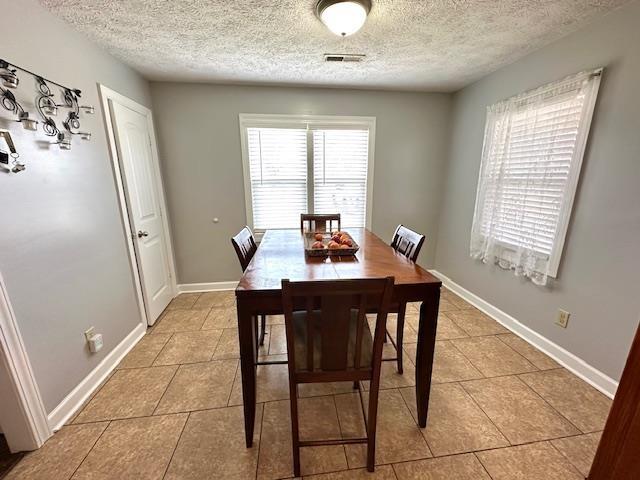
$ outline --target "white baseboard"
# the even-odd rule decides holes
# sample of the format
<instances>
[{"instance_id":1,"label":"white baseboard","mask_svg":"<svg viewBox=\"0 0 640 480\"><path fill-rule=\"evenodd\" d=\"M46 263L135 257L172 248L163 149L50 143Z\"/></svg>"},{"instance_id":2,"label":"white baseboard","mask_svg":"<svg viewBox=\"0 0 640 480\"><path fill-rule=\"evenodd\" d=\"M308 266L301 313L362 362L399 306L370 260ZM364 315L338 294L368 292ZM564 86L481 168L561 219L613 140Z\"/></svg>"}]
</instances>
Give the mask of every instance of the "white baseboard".
<instances>
[{"instance_id":1,"label":"white baseboard","mask_svg":"<svg viewBox=\"0 0 640 480\"><path fill-rule=\"evenodd\" d=\"M466 289L436 270L430 271L441 280L444 286L477 308L532 345L552 358L560 364L604 394L611 398L615 395L618 385L616 381L587 363L583 360L525 325L514 318Z\"/></svg>"},{"instance_id":2,"label":"white baseboard","mask_svg":"<svg viewBox=\"0 0 640 480\"><path fill-rule=\"evenodd\" d=\"M237 287L238 283L237 281L227 281L223 282L200 283L182 284L178 284L177 287L179 293L196 292L222 291L233 290Z\"/></svg>"},{"instance_id":3,"label":"white baseboard","mask_svg":"<svg viewBox=\"0 0 640 480\"><path fill-rule=\"evenodd\" d=\"M97 365L95 369L80 382L54 409L48 416L48 421L50 428L54 431L59 430L65 423L76 411L105 379L121 360L138 342L146 334L146 325L140 322L133 331L129 334Z\"/></svg>"}]
</instances>

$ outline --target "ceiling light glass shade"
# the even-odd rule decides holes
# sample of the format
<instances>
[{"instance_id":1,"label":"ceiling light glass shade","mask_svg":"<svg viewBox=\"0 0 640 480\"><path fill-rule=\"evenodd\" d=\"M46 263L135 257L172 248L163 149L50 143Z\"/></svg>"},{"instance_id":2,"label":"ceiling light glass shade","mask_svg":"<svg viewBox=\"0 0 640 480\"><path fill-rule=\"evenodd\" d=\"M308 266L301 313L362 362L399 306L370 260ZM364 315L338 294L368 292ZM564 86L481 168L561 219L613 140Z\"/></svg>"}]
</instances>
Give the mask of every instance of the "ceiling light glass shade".
<instances>
[{"instance_id":1,"label":"ceiling light glass shade","mask_svg":"<svg viewBox=\"0 0 640 480\"><path fill-rule=\"evenodd\" d=\"M370 1L347 0L345 1L333 1L321 0L317 6L317 11L318 15L322 21L329 29L333 33L340 36L348 36L357 32L365 23L370 7Z\"/></svg>"}]
</instances>

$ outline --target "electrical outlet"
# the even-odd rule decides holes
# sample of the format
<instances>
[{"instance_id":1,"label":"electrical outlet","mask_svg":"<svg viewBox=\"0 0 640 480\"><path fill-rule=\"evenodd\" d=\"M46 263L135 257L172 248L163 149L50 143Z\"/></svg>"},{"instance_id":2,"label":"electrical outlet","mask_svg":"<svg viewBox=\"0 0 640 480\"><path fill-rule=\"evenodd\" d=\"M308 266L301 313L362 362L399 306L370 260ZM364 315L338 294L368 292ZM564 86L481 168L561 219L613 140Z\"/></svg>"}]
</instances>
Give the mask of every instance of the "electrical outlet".
<instances>
[{"instance_id":1,"label":"electrical outlet","mask_svg":"<svg viewBox=\"0 0 640 480\"><path fill-rule=\"evenodd\" d=\"M559 326L563 328L567 328L570 315L570 313L564 310L560 309L559 308L557 318L555 323Z\"/></svg>"},{"instance_id":2,"label":"electrical outlet","mask_svg":"<svg viewBox=\"0 0 640 480\"><path fill-rule=\"evenodd\" d=\"M95 328L94 327L90 327L89 329L84 332L85 337L87 341L90 341L91 339L94 335Z\"/></svg>"}]
</instances>

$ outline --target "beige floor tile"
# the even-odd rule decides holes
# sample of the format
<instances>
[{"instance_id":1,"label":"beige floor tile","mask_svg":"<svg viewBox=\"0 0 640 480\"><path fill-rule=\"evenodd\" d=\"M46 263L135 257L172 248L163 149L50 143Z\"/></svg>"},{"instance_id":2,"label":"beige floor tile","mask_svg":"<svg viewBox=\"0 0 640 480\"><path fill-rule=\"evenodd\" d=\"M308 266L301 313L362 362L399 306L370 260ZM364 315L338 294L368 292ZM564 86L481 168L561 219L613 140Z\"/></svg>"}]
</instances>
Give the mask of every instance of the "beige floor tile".
<instances>
[{"instance_id":1,"label":"beige floor tile","mask_svg":"<svg viewBox=\"0 0 640 480\"><path fill-rule=\"evenodd\" d=\"M341 438L340 426L338 420L335 402L332 396L323 397L303 398L298 400L299 418L299 432L301 440L312 440L335 439ZM308 447L301 449L301 471L303 475L307 475L347 469L348 467L343 445L321 447Z\"/></svg>"},{"instance_id":2,"label":"beige floor tile","mask_svg":"<svg viewBox=\"0 0 640 480\"><path fill-rule=\"evenodd\" d=\"M474 399L493 422L512 444L518 444L573 435L580 433L577 429L551 407L537 394L515 376L509 376L463 382L463 387Z\"/></svg>"},{"instance_id":3,"label":"beige floor tile","mask_svg":"<svg viewBox=\"0 0 640 480\"><path fill-rule=\"evenodd\" d=\"M290 404L287 400L264 403L264 414L257 479L262 480L271 480L292 477L293 473L291 434ZM339 438L339 431L333 397L321 397L310 399L299 399L299 418L301 425L300 433L309 438ZM301 449L301 470L303 475L308 475L346 469L347 465L343 446L306 447ZM317 419L312 416L320 414L324 417L322 422L312 425Z\"/></svg>"},{"instance_id":4,"label":"beige floor tile","mask_svg":"<svg viewBox=\"0 0 640 480\"><path fill-rule=\"evenodd\" d=\"M475 307L467 302L463 299L452 292L448 292L441 296L447 301L451 303L459 309L474 309Z\"/></svg>"},{"instance_id":5,"label":"beige floor tile","mask_svg":"<svg viewBox=\"0 0 640 480\"><path fill-rule=\"evenodd\" d=\"M491 480L477 458L472 454L459 455L395 464L393 466L398 480Z\"/></svg>"},{"instance_id":6,"label":"beige floor tile","mask_svg":"<svg viewBox=\"0 0 640 480\"><path fill-rule=\"evenodd\" d=\"M521 355L501 341L495 336L489 336L485 337L475 337L451 340L452 344L467 357L472 364L477 369L486 377L515 374L535 371L538 369Z\"/></svg>"},{"instance_id":7,"label":"beige floor tile","mask_svg":"<svg viewBox=\"0 0 640 480\"><path fill-rule=\"evenodd\" d=\"M574 467L575 467L587 478L602 434L602 432L593 433L560 439L550 441L552 445L564 455Z\"/></svg>"},{"instance_id":8,"label":"beige floor tile","mask_svg":"<svg viewBox=\"0 0 640 480\"><path fill-rule=\"evenodd\" d=\"M428 414L427 427L422 432L430 449L434 456L442 456L500 447L509 446L509 443L485 414L459 384L449 383L450 384L433 385L431 389ZM402 389L401 392L414 417L418 418L415 406L415 389Z\"/></svg>"},{"instance_id":9,"label":"beige floor tile","mask_svg":"<svg viewBox=\"0 0 640 480\"><path fill-rule=\"evenodd\" d=\"M408 311L419 312L421 304L421 302L408 302L407 305L406 310Z\"/></svg>"},{"instance_id":10,"label":"beige floor tile","mask_svg":"<svg viewBox=\"0 0 640 480\"><path fill-rule=\"evenodd\" d=\"M271 480L293 476L290 412L290 404L287 400L264 403L261 443L257 473L257 480Z\"/></svg>"},{"instance_id":11,"label":"beige floor tile","mask_svg":"<svg viewBox=\"0 0 640 480\"><path fill-rule=\"evenodd\" d=\"M560 365L548 356L521 338L514 334L509 333L496 336L502 341L510 347L525 357L525 358L539 369L544 370L560 368Z\"/></svg>"},{"instance_id":12,"label":"beige floor tile","mask_svg":"<svg viewBox=\"0 0 640 480\"><path fill-rule=\"evenodd\" d=\"M449 341L436 341L432 379L432 383L442 383L483 378L483 376L459 350ZM417 348L417 344L408 344L405 349L414 363Z\"/></svg>"},{"instance_id":13,"label":"beige floor tile","mask_svg":"<svg viewBox=\"0 0 640 480\"><path fill-rule=\"evenodd\" d=\"M219 359L239 359L239 344L238 329L224 329L216 348L213 357L214 360Z\"/></svg>"},{"instance_id":14,"label":"beige floor tile","mask_svg":"<svg viewBox=\"0 0 640 480\"><path fill-rule=\"evenodd\" d=\"M110 379L77 417L74 423L80 423L110 420L151 415L156 407L178 367L174 366L163 366L138 369L125 369L116 371Z\"/></svg>"},{"instance_id":15,"label":"beige floor tile","mask_svg":"<svg viewBox=\"0 0 640 480\"><path fill-rule=\"evenodd\" d=\"M341 438L341 434L335 402L333 396L326 396L322 397L314 397L298 399L300 440L310 440L336 439Z\"/></svg>"},{"instance_id":16,"label":"beige floor tile","mask_svg":"<svg viewBox=\"0 0 640 480\"><path fill-rule=\"evenodd\" d=\"M165 345L171 336L171 333L155 333L152 335L145 335L138 343L123 359L118 366L119 369L128 368L139 368L151 366L156 357Z\"/></svg>"},{"instance_id":17,"label":"beige floor tile","mask_svg":"<svg viewBox=\"0 0 640 480\"><path fill-rule=\"evenodd\" d=\"M175 310L170 310L165 313L154 328L153 334L164 333L182 332L200 330L203 325L207 315L207 310L185 309L173 309Z\"/></svg>"},{"instance_id":18,"label":"beige floor tile","mask_svg":"<svg viewBox=\"0 0 640 480\"><path fill-rule=\"evenodd\" d=\"M175 333L162 350L154 362L154 365L169 365L200 362L211 360L219 340L223 332L222 330L203 330L191 332L181 332Z\"/></svg>"},{"instance_id":19,"label":"beige floor tile","mask_svg":"<svg viewBox=\"0 0 640 480\"><path fill-rule=\"evenodd\" d=\"M257 402L259 403L277 400L289 399L289 390L288 367L285 363L278 365L262 365L257 367ZM239 366L236 376L228 405L239 405L243 404L241 370ZM284 360L287 356L277 355L273 356L260 357L264 360Z\"/></svg>"},{"instance_id":20,"label":"beige floor tile","mask_svg":"<svg viewBox=\"0 0 640 480\"><path fill-rule=\"evenodd\" d=\"M195 412L190 414L165 476L165 480L195 480L221 478L227 480L243 480L255 478L260 446L260 430L262 422L262 405L257 405L253 448L246 448L245 441L243 407L231 407Z\"/></svg>"},{"instance_id":21,"label":"beige floor tile","mask_svg":"<svg viewBox=\"0 0 640 480\"><path fill-rule=\"evenodd\" d=\"M327 382L329 383L303 384L298 384L298 395L300 398L333 395L345 393L350 393L354 391L353 384L352 382Z\"/></svg>"},{"instance_id":22,"label":"beige floor tile","mask_svg":"<svg viewBox=\"0 0 640 480\"><path fill-rule=\"evenodd\" d=\"M270 334L272 326L268 325L266 325L265 332L264 344L260 346L259 347L258 355L261 356L268 356L269 347L270 343ZM282 354L278 354L278 355L283 356L286 361L286 352Z\"/></svg>"},{"instance_id":23,"label":"beige floor tile","mask_svg":"<svg viewBox=\"0 0 640 480\"><path fill-rule=\"evenodd\" d=\"M214 307L234 308L235 311L235 291L217 291L213 292L206 292L202 293L192 307L198 309L208 309Z\"/></svg>"},{"instance_id":24,"label":"beige floor tile","mask_svg":"<svg viewBox=\"0 0 640 480\"><path fill-rule=\"evenodd\" d=\"M67 421L65 425L73 424L78 416L90 402L99 392L106 383L108 382L115 372L115 370L113 370L103 379L99 385L91 394L76 410L73 414Z\"/></svg>"},{"instance_id":25,"label":"beige floor tile","mask_svg":"<svg viewBox=\"0 0 640 480\"><path fill-rule=\"evenodd\" d=\"M450 318L445 315L441 315L438 320L438 324L436 334L436 340L446 340L451 339L468 337L467 333L455 324Z\"/></svg>"},{"instance_id":26,"label":"beige floor tile","mask_svg":"<svg viewBox=\"0 0 640 480\"><path fill-rule=\"evenodd\" d=\"M456 338L462 338L469 336L453 322L450 318L443 314L439 314L436 335L436 340L446 340ZM417 332L419 328L419 316L411 316L407 317L407 323Z\"/></svg>"},{"instance_id":27,"label":"beige floor tile","mask_svg":"<svg viewBox=\"0 0 640 480\"><path fill-rule=\"evenodd\" d=\"M285 325L281 324L271 325L270 328L268 337L269 343L269 347L268 354L271 355L286 354L287 352L286 338Z\"/></svg>"},{"instance_id":28,"label":"beige floor tile","mask_svg":"<svg viewBox=\"0 0 640 480\"><path fill-rule=\"evenodd\" d=\"M396 480L396 477L391 466L389 465L380 465L375 468L375 472L370 473L364 468L316 475L306 476L303 479L316 480L392 480Z\"/></svg>"},{"instance_id":29,"label":"beige floor tile","mask_svg":"<svg viewBox=\"0 0 640 480\"><path fill-rule=\"evenodd\" d=\"M65 480L69 479L106 428L109 423L103 422L83 425L73 425L65 426L51 437L40 449L27 454L20 461L2 480Z\"/></svg>"},{"instance_id":30,"label":"beige floor tile","mask_svg":"<svg viewBox=\"0 0 640 480\"><path fill-rule=\"evenodd\" d=\"M405 321L403 333L403 343L413 343L417 342L417 330L413 328L412 324L418 325L418 314L411 312L405 313ZM393 339L396 340L397 328L397 314L389 314L387 321L387 330Z\"/></svg>"},{"instance_id":31,"label":"beige floor tile","mask_svg":"<svg viewBox=\"0 0 640 480\"><path fill-rule=\"evenodd\" d=\"M284 315L268 315L266 319L266 324L269 325L284 325L285 321L284 319Z\"/></svg>"},{"instance_id":32,"label":"beige floor tile","mask_svg":"<svg viewBox=\"0 0 640 480\"><path fill-rule=\"evenodd\" d=\"M184 426L187 419L187 414L179 414L122 420L111 422L94 447L73 476L73 480L91 479L89 480L132 479L149 480L162 479Z\"/></svg>"},{"instance_id":33,"label":"beige floor tile","mask_svg":"<svg viewBox=\"0 0 640 480\"><path fill-rule=\"evenodd\" d=\"M200 297L201 293L182 293L176 297L172 300L166 310L181 309L188 309L192 308L199 297Z\"/></svg>"},{"instance_id":34,"label":"beige floor tile","mask_svg":"<svg viewBox=\"0 0 640 480\"><path fill-rule=\"evenodd\" d=\"M458 310L460 309L456 305L446 298L441 298L439 304L439 311L442 312L446 312Z\"/></svg>"},{"instance_id":35,"label":"beige floor tile","mask_svg":"<svg viewBox=\"0 0 640 480\"><path fill-rule=\"evenodd\" d=\"M610 399L565 369L559 369L522 375L521 379L531 387L564 416L585 433L603 430L611 405Z\"/></svg>"},{"instance_id":36,"label":"beige floor tile","mask_svg":"<svg viewBox=\"0 0 640 480\"><path fill-rule=\"evenodd\" d=\"M403 360L403 374L399 374L397 370L397 363L394 361L390 361L382 362L381 366L380 385L380 389L388 389L406 387L415 385L415 367L412 360L406 354ZM369 382L365 380L362 384L365 390L369 390ZM395 350L393 350L393 355L395 355Z\"/></svg>"},{"instance_id":37,"label":"beige floor tile","mask_svg":"<svg viewBox=\"0 0 640 480\"><path fill-rule=\"evenodd\" d=\"M379 394L379 400L376 443L376 465L413 460L431 457L431 453L399 391L393 388L392 390L381 390ZM340 421L340 425L343 437L365 436L364 423L357 393L339 395L335 397ZM346 451L349 468L357 468L366 466L366 445L346 445ZM368 394L365 395L365 405L368 405Z\"/></svg>"},{"instance_id":38,"label":"beige floor tile","mask_svg":"<svg viewBox=\"0 0 640 480\"><path fill-rule=\"evenodd\" d=\"M491 335L503 333L510 333L507 329L494 320L483 313L476 309L470 310L463 310L444 313L448 317L461 329L469 336L478 336Z\"/></svg>"},{"instance_id":39,"label":"beige floor tile","mask_svg":"<svg viewBox=\"0 0 640 480\"><path fill-rule=\"evenodd\" d=\"M159 414L182 412L222 407L227 405L238 365L238 360L233 359L191 364L181 365L173 378L154 413Z\"/></svg>"},{"instance_id":40,"label":"beige floor tile","mask_svg":"<svg viewBox=\"0 0 640 480\"><path fill-rule=\"evenodd\" d=\"M547 442L541 442L532 444L475 453L488 472L493 480L511 480L516 479L539 480L582 480L583 478L565 458Z\"/></svg>"},{"instance_id":41,"label":"beige floor tile","mask_svg":"<svg viewBox=\"0 0 640 480\"><path fill-rule=\"evenodd\" d=\"M213 307L208 313L202 328L203 330L237 328L237 314L235 308L225 308Z\"/></svg>"}]
</instances>

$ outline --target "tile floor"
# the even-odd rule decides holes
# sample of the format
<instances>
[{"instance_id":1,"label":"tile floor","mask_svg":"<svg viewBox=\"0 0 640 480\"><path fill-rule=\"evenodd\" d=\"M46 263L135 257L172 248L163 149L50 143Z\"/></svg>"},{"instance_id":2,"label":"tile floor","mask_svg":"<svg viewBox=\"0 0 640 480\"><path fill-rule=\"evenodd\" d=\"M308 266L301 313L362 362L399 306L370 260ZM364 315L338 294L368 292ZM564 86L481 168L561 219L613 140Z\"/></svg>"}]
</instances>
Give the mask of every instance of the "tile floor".
<instances>
[{"instance_id":1,"label":"tile floor","mask_svg":"<svg viewBox=\"0 0 640 480\"><path fill-rule=\"evenodd\" d=\"M379 408L376 473L368 474L364 469L365 453L362 445L334 446L301 449L303 477L319 480L376 479L494 479L581 479L587 475L610 405L610 400L457 296L444 289L442 297L428 424L426 430L417 428L413 378L418 312L415 306L408 308L405 335L405 375L398 375L392 362L384 363ZM254 449L244 448L242 400L233 292L179 295L171 304L156 325L122 361L116 370L71 420L39 450L25 456L5 478L12 479L246 479L272 480L292 477L287 371L285 365L258 367L258 402ZM300 389L301 438L342 437L363 435L357 396L349 384L312 385ZM266 358L286 359L283 317L269 317L266 344L259 353Z\"/></svg>"},{"instance_id":2,"label":"tile floor","mask_svg":"<svg viewBox=\"0 0 640 480\"><path fill-rule=\"evenodd\" d=\"M4 435L0 433L0 479L2 479L7 472L11 470L14 465L22 458L23 454L21 453L11 454Z\"/></svg>"}]
</instances>

